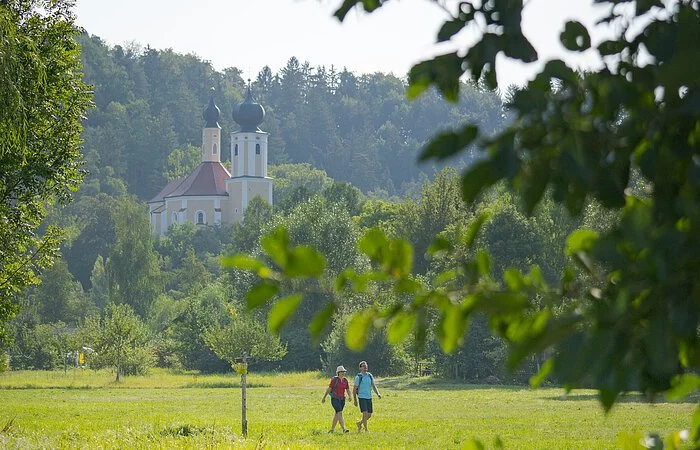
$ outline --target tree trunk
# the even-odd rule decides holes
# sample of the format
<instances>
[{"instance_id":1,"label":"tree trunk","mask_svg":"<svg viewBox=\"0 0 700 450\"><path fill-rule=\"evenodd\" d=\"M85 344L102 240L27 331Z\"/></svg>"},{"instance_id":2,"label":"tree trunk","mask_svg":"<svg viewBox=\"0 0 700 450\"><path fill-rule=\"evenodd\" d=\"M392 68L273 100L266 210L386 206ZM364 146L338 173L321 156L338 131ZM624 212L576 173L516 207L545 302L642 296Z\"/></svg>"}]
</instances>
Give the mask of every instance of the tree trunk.
<instances>
[{"instance_id":1,"label":"tree trunk","mask_svg":"<svg viewBox=\"0 0 700 450\"><path fill-rule=\"evenodd\" d=\"M121 382L121 353L122 352L118 351L117 356L117 362L116 367L117 373L116 378L116 382L119 383Z\"/></svg>"},{"instance_id":2,"label":"tree trunk","mask_svg":"<svg viewBox=\"0 0 700 450\"><path fill-rule=\"evenodd\" d=\"M245 351L242 356L243 364L243 368L241 376L242 394L242 434L244 438L247 438L247 420L246 411L247 407L246 390L247 363L247 354Z\"/></svg>"}]
</instances>

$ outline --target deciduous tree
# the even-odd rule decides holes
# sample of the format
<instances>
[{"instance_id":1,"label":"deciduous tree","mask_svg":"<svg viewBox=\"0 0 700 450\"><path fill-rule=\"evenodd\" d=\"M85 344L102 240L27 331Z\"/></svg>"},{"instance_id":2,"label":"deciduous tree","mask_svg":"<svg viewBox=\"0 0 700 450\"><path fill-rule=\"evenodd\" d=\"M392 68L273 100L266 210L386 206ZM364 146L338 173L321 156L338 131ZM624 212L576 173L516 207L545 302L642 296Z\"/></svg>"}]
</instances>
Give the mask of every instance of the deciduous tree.
<instances>
[{"instance_id":1,"label":"deciduous tree","mask_svg":"<svg viewBox=\"0 0 700 450\"><path fill-rule=\"evenodd\" d=\"M13 295L25 287L37 282L37 272L49 265L56 254L61 233L52 226L40 234L38 230L48 205L67 202L84 176L80 168L80 142L81 122L90 101L90 92L82 81L78 46L74 39L78 31L74 24L70 1L9 0L0 3L0 120L0 325L17 312L12 302ZM0 348L4 345L4 328L0 327Z\"/></svg>"},{"instance_id":2,"label":"deciduous tree","mask_svg":"<svg viewBox=\"0 0 700 450\"><path fill-rule=\"evenodd\" d=\"M522 197L526 213L532 213L549 187L554 201L564 205L573 214L580 214L590 197L620 212L620 220L605 231L577 230L568 237L565 249L585 277L577 280L573 269L565 269L560 287L549 288L536 268L527 273L514 269L506 270L501 281L491 279L491 260L486 252L478 252L455 271L441 273L430 288L411 276L411 244L388 238L376 230L366 234L359 244L378 269L365 274L343 273L336 282L337 289L366 290L367 282L380 282L399 293L412 295L413 301L388 308L371 307L353 316L345 339L351 348L363 348L370 328L388 326L388 339L398 341L415 332L420 341L426 334L426 311L438 311L437 332L444 352L457 350L473 314L487 313L492 331L509 341L511 368L533 354L549 348L554 354L532 381L536 385L551 373L569 388L586 384L598 388L603 406L610 409L622 391L640 390L651 396L662 391L675 399L698 389L700 361L700 258L700 50L700 1L682 0L665 4L657 1L599 0L610 8L601 22L614 24L613 37L594 45L586 27L575 20L565 23L559 40L569 51L598 53L603 67L581 76L562 60L547 61L540 73L522 89L513 93L510 107L514 120L503 130L486 136L474 122L436 136L425 148L419 158L440 160L454 155L475 143L484 150L481 159L467 169L462 178L462 197L469 202L503 179ZM438 41L446 41L465 29L476 33L477 40L465 48L415 65L409 73L409 98L436 86L447 100L457 101L463 74L491 88L497 88L498 54L526 62L536 61L539 55L521 31L522 0L495 0L482 2L460 2L438 33ZM282 239L267 247L279 271L246 263L237 266L255 270L268 283L282 275L309 276L309 272L288 268L301 262L284 257L298 252ZM474 246L476 233L487 218L480 215L456 243L438 238L430 248L430 253L452 252L455 244ZM344 0L336 15L342 20L356 4L372 12L388 1ZM649 197L637 196L630 185L631 173L637 168L652 189ZM700 442L700 413L695 416L691 439ZM319 322L329 318L320 311Z\"/></svg>"}]
</instances>

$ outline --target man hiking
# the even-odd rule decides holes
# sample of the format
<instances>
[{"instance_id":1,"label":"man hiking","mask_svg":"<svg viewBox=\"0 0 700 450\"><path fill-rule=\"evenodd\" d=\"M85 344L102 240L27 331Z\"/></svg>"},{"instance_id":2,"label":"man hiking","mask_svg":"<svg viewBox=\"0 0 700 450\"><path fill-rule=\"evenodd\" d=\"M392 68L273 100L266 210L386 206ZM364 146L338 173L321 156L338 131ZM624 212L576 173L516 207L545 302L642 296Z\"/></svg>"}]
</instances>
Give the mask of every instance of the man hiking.
<instances>
[{"instance_id":1,"label":"man hiking","mask_svg":"<svg viewBox=\"0 0 700 450\"><path fill-rule=\"evenodd\" d=\"M357 406L359 396L359 406L362 413L362 418L356 424L359 433L364 426L365 432L368 432L367 422L371 417L373 412L372 401L372 390L376 393L377 397L381 399L381 395L378 390L374 381L373 375L368 370L368 366L366 361L361 361L359 365L360 371L355 378L353 392L354 405Z\"/></svg>"}]
</instances>

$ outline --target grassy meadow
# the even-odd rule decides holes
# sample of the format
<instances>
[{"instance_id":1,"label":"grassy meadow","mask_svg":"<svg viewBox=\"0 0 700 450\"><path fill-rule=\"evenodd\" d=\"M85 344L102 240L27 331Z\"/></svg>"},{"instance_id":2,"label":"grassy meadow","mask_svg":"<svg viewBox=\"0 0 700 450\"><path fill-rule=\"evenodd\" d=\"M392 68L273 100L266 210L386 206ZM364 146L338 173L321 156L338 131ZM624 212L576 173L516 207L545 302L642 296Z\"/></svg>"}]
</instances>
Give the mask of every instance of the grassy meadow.
<instances>
[{"instance_id":1,"label":"grassy meadow","mask_svg":"<svg viewBox=\"0 0 700 450\"><path fill-rule=\"evenodd\" d=\"M562 389L550 388L533 390L523 387L500 387L452 384L429 378L377 379L383 398L374 400L375 413L370 422L370 433L357 433L354 423L359 417L358 410L347 404L345 415L351 434L328 434L332 413L330 402L320 403L328 378L317 373L253 374L248 375L248 439L241 438L241 400L240 377L236 375L177 374L155 370L149 376L127 377L119 384L114 383L114 374L107 371L69 370L65 372L12 372L0 374L0 448L342 448L347 447L378 448L470 448L474 437L488 448L525 449L592 449L619 448L623 442L638 443L644 431L656 431L662 436L689 427L694 403L645 403L637 396L627 396L605 416L594 391L580 390L564 396Z\"/></svg>"}]
</instances>

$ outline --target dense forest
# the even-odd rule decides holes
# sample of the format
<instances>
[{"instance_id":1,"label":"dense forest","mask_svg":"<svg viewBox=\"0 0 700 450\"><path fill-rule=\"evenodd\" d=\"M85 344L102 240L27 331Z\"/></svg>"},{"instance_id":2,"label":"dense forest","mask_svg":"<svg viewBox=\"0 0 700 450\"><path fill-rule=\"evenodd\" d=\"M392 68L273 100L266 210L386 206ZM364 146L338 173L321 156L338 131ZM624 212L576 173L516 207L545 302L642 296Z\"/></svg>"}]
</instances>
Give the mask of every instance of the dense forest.
<instances>
[{"instance_id":1,"label":"dense forest","mask_svg":"<svg viewBox=\"0 0 700 450\"><path fill-rule=\"evenodd\" d=\"M471 152L440 167L415 163L418 150L438 131L468 120L477 122L486 133L499 131L508 118L498 93L464 83L459 103L446 103L437 92L429 92L415 101L406 100L406 80L380 73L359 75L343 69L316 67L292 57L278 74L265 67L251 83L256 98L267 110L262 128L270 134L270 172L274 179L275 207L255 201L246 213L244 222L229 228L196 228L192 225L173 226L162 239L150 236L145 203L170 180L186 174L199 163L203 109L213 88L222 113L223 148L235 127L229 112L242 98L245 82L236 67L218 71L195 55L182 55L169 50L105 45L97 36L80 35L85 81L94 87L94 103L83 129L86 179L70 206L52 211L49 220L67 230L61 258L42 275L42 283L21 295L22 312L6 326L13 340L8 350L10 369L50 369L68 363L66 357L83 348L91 367L113 366L119 360L124 374L140 374L155 364L175 370L230 371L226 350L237 346L236 336L251 335L267 339L262 323L268 308L247 315L245 294L254 283L250 275L220 267L220 256L238 252L261 255L260 236L284 224L293 242L313 245L326 255L328 280L349 267L361 270L370 263L356 248L361 233L374 227L414 243L414 270L427 280L459 261L425 256L435 234L453 235L481 213L490 214L478 244L491 252L496 277L507 267L526 269L539 263L544 278L553 283L566 263L562 244L570 231L583 224L602 230L616 219L592 203L582 217L575 220L551 201L545 201L531 218L524 215L514 194L500 184L472 205L461 202L458 169L470 164ZM271 340L272 356L252 360L257 369L303 370L324 369L366 357L377 374L411 373L417 361L430 361L439 375L461 379L524 381L539 368L537 359L514 375L504 373L505 345L489 333L485 319L473 321L462 347L446 357L434 338L421 350L409 343L391 347L382 333L375 334L363 354L353 354L343 345L348 316L363 306L396 302L395 294L376 290L366 295L347 295L322 341L316 343L306 329L313 313L329 301L329 294L319 286L308 285L310 292L278 340ZM113 348L117 336L122 336L123 348Z\"/></svg>"},{"instance_id":2,"label":"dense forest","mask_svg":"<svg viewBox=\"0 0 700 450\"><path fill-rule=\"evenodd\" d=\"M416 151L439 130L450 128L467 119L481 124L486 131L502 128L504 117L500 98L493 92L465 84L460 104L447 104L436 91L411 102L405 98L406 80L380 73L357 75L345 69L315 67L292 56L279 73L274 74L265 66L251 82L256 100L264 106L267 115L261 128L270 133L270 164L307 163L326 172L332 179L349 182L364 192L378 191L392 196L414 192L426 176L432 177L435 167L416 165ZM202 113L213 86L217 104L221 108L222 146L229 149L230 133L237 128L231 117L232 107L241 102L245 83L238 68L227 68L220 73L196 56L175 54L172 50L108 47L99 38L81 35L85 80L94 87L94 106L85 123L85 153L92 191L110 192L115 179L123 180L129 192L144 200L156 194L166 182L172 152L177 149L184 151L201 145Z\"/></svg>"}]
</instances>

